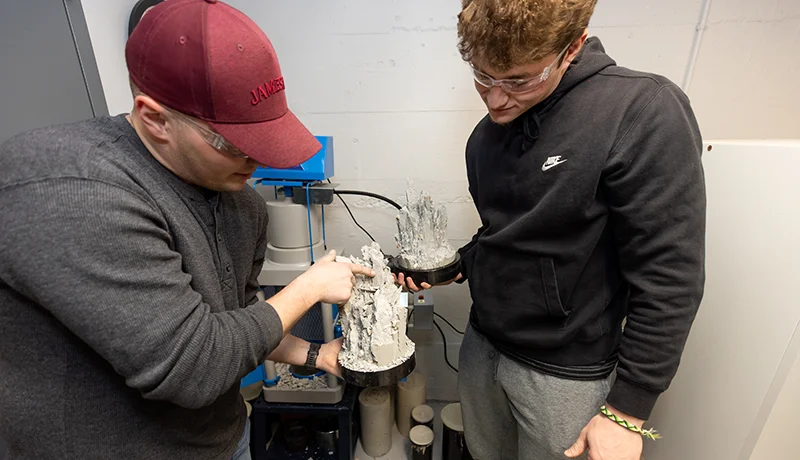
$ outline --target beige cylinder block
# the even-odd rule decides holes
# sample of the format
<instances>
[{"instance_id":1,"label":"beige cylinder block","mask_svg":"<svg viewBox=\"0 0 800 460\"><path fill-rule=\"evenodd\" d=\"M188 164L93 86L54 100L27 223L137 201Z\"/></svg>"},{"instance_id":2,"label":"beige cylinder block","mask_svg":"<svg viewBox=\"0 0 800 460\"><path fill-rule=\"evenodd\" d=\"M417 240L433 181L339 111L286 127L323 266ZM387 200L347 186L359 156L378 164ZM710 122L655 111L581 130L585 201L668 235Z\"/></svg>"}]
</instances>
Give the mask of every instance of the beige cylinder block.
<instances>
[{"instance_id":1,"label":"beige cylinder block","mask_svg":"<svg viewBox=\"0 0 800 460\"><path fill-rule=\"evenodd\" d=\"M386 455L390 450L392 445L391 432L392 424L390 404L391 400L389 391L384 386L364 389L359 396L359 403L361 423L361 439L364 452L371 457L380 457Z\"/></svg>"},{"instance_id":2,"label":"beige cylinder block","mask_svg":"<svg viewBox=\"0 0 800 460\"><path fill-rule=\"evenodd\" d=\"M418 372L412 372L406 379L397 384L397 400L396 421L399 432L405 437L409 437L409 432L412 426L412 410L416 407L426 403L426 377Z\"/></svg>"}]
</instances>

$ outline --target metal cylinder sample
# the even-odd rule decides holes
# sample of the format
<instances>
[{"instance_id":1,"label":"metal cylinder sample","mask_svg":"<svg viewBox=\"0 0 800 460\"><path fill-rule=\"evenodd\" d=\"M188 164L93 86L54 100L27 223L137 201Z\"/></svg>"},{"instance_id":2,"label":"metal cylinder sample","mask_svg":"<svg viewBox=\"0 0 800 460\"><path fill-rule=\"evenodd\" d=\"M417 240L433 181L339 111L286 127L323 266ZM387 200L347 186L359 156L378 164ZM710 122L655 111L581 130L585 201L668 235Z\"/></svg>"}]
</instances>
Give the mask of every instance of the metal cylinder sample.
<instances>
[{"instance_id":1,"label":"metal cylinder sample","mask_svg":"<svg viewBox=\"0 0 800 460\"><path fill-rule=\"evenodd\" d=\"M412 411L412 428L419 425L424 425L433 430L434 410L430 406L426 405L420 405L415 407Z\"/></svg>"},{"instance_id":2,"label":"metal cylinder sample","mask_svg":"<svg viewBox=\"0 0 800 460\"><path fill-rule=\"evenodd\" d=\"M454 403L446 406L442 409L441 416L443 424L442 455L442 460L472 460L465 441L461 408L460 403Z\"/></svg>"},{"instance_id":3,"label":"metal cylinder sample","mask_svg":"<svg viewBox=\"0 0 800 460\"><path fill-rule=\"evenodd\" d=\"M411 460L432 460L434 436L433 430L423 425L418 425L410 430L409 437L411 441L412 453Z\"/></svg>"},{"instance_id":4,"label":"metal cylinder sample","mask_svg":"<svg viewBox=\"0 0 800 460\"><path fill-rule=\"evenodd\" d=\"M359 396L359 402L361 425L361 439L364 452L371 457L380 457L387 454L390 450L392 445L391 432L392 425L390 405L390 394L386 388L374 387L363 390Z\"/></svg>"},{"instance_id":5,"label":"metal cylinder sample","mask_svg":"<svg viewBox=\"0 0 800 460\"><path fill-rule=\"evenodd\" d=\"M417 406L425 404L426 400L426 380L425 376L417 372L412 372L405 380L398 383L397 388L397 402L396 419L398 430L403 437L409 437L409 433L412 426L411 411Z\"/></svg>"}]
</instances>

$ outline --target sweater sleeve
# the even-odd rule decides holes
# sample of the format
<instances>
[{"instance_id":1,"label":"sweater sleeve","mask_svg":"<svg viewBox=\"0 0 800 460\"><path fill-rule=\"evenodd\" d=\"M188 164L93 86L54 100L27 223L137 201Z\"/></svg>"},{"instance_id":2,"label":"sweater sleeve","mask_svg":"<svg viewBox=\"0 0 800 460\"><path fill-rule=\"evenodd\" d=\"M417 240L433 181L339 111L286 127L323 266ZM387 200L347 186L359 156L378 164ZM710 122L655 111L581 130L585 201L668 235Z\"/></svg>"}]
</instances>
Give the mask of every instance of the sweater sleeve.
<instances>
[{"instance_id":1,"label":"sweater sleeve","mask_svg":"<svg viewBox=\"0 0 800 460\"><path fill-rule=\"evenodd\" d=\"M465 152L465 156L468 184L468 191L479 214L480 214L480 209L477 192L477 178L474 164L473 163L474 156L477 154L472 146L474 142L473 139L476 136L477 128L467 141ZM474 249L481 235L485 229L485 224L482 220L482 224L467 244L458 249L458 253L461 258L461 270L462 278L457 283L464 283L469 278L469 272L475 253Z\"/></svg>"},{"instance_id":2,"label":"sweater sleeve","mask_svg":"<svg viewBox=\"0 0 800 460\"><path fill-rule=\"evenodd\" d=\"M252 305L258 301L257 294L260 288L260 284L258 280L265 261L267 245L267 229L269 218L266 208L260 216L260 226L259 237L253 262L252 269L245 288L245 297L246 305Z\"/></svg>"},{"instance_id":3,"label":"sweater sleeve","mask_svg":"<svg viewBox=\"0 0 800 460\"><path fill-rule=\"evenodd\" d=\"M46 180L5 188L0 195L0 223L3 229L0 239L0 278L14 290L37 303L108 362L125 380L127 385L138 390L146 399L165 400L187 408L208 406L233 386L277 346L282 338L282 323L273 307L261 301L247 308L214 313L190 284L192 277L182 270L182 256L171 247L170 234L160 212L139 194L102 182L76 178Z\"/></svg>"},{"instance_id":4,"label":"sweater sleeve","mask_svg":"<svg viewBox=\"0 0 800 460\"><path fill-rule=\"evenodd\" d=\"M469 276L469 268L471 267L474 256L474 248L480 236L484 229L482 225L473 236L470 242L458 249L458 253L461 258L460 265L461 269L462 278L456 282L460 284L465 282Z\"/></svg>"},{"instance_id":5,"label":"sweater sleeve","mask_svg":"<svg viewBox=\"0 0 800 460\"><path fill-rule=\"evenodd\" d=\"M703 295L706 197L701 159L702 143L700 132L686 96L675 85L662 86L646 104L613 150L606 167L603 190L608 198L611 212L610 219L623 277L630 287L628 314L619 351L617 379L608 396L608 403L621 411L647 420L659 395L667 389L677 370L683 349Z\"/></svg>"}]
</instances>

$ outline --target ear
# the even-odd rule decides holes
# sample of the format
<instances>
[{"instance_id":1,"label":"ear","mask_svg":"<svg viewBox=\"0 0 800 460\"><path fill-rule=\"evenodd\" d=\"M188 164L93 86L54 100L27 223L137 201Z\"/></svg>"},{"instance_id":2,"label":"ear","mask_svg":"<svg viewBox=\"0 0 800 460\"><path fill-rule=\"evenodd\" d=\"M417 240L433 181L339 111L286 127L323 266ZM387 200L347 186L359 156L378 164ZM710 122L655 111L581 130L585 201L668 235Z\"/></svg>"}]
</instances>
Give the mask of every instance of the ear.
<instances>
[{"instance_id":1,"label":"ear","mask_svg":"<svg viewBox=\"0 0 800 460\"><path fill-rule=\"evenodd\" d=\"M173 129L168 129L168 124L172 124L173 120L167 118L165 108L149 96L140 94L134 98L134 109L140 121L142 126L153 140L162 143L166 143L170 141L170 133Z\"/></svg>"},{"instance_id":2,"label":"ear","mask_svg":"<svg viewBox=\"0 0 800 460\"><path fill-rule=\"evenodd\" d=\"M588 37L588 30L585 28L581 36L572 42L566 54L565 59L568 65L575 59L582 48L585 42Z\"/></svg>"}]
</instances>

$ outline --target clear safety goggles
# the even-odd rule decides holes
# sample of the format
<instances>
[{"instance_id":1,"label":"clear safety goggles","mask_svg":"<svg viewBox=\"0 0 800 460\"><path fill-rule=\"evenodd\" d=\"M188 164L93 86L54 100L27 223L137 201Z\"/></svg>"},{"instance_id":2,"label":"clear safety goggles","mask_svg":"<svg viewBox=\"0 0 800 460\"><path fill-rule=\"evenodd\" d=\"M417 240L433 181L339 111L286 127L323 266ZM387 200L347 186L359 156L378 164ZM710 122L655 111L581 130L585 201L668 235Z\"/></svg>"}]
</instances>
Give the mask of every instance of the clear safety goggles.
<instances>
[{"instance_id":1,"label":"clear safety goggles","mask_svg":"<svg viewBox=\"0 0 800 460\"><path fill-rule=\"evenodd\" d=\"M474 80L479 84L487 88L497 86L507 93L516 94L532 91L539 87L548 79L571 45L571 43L563 49L551 64L547 67L538 75L523 79L495 79L488 75L476 69L474 66L470 65L473 75Z\"/></svg>"},{"instance_id":2,"label":"clear safety goggles","mask_svg":"<svg viewBox=\"0 0 800 460\"><path fill-rule=\"evenodd\" d=\"M247 159L249 157L228 141L220 134L214 131L194 118L171 109L168 109L169 112L182 122L192 128L211 146L218 151L230 157L234 158Z\"/></svg>"}]
</instances>

